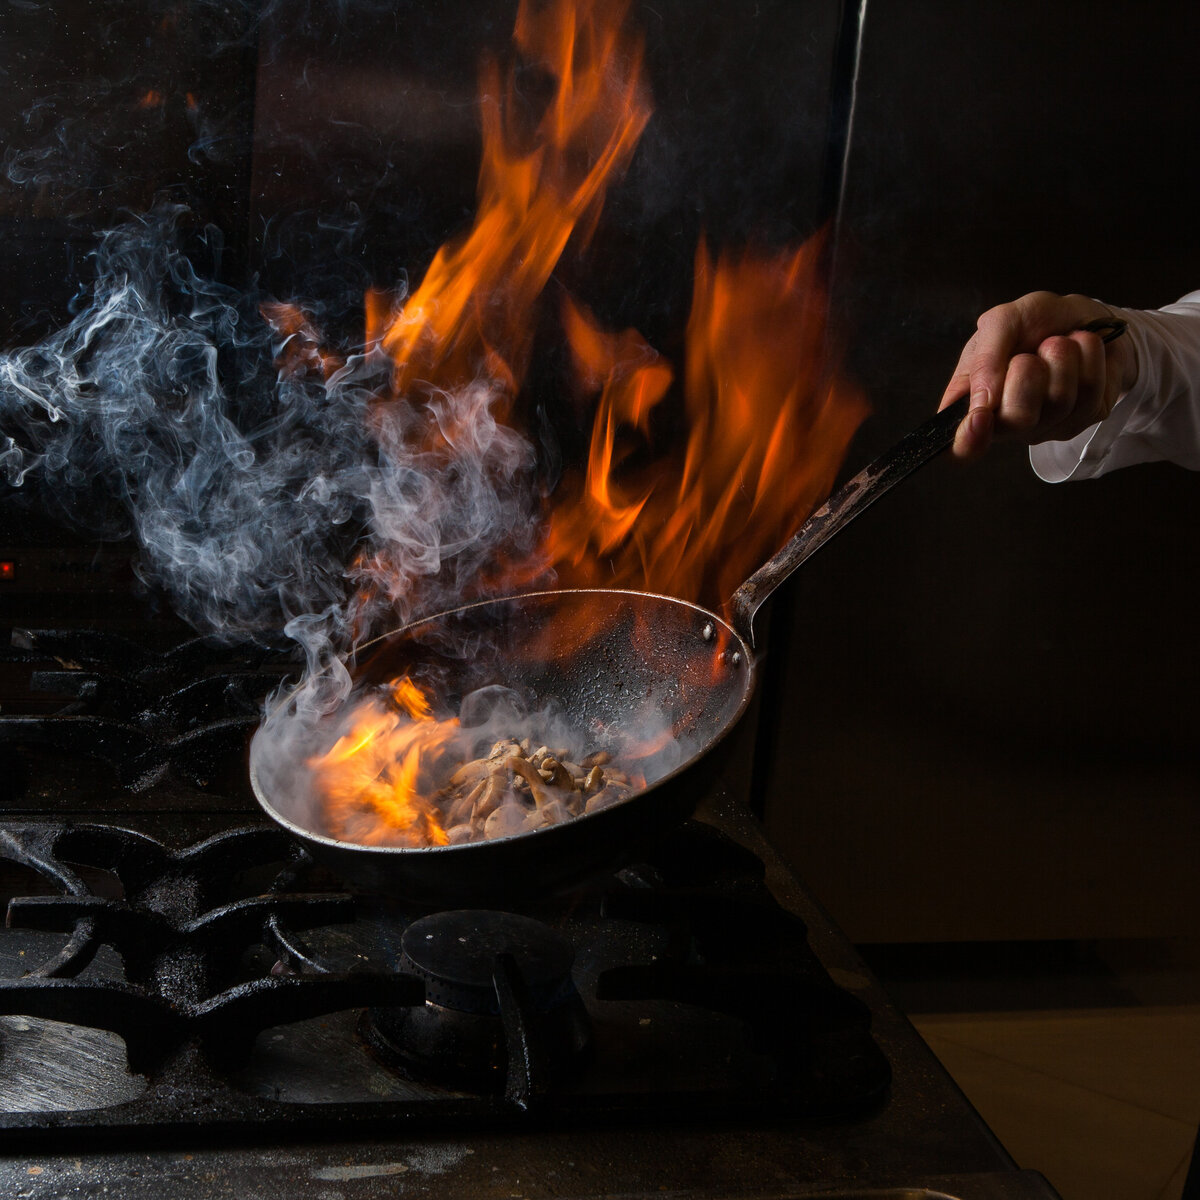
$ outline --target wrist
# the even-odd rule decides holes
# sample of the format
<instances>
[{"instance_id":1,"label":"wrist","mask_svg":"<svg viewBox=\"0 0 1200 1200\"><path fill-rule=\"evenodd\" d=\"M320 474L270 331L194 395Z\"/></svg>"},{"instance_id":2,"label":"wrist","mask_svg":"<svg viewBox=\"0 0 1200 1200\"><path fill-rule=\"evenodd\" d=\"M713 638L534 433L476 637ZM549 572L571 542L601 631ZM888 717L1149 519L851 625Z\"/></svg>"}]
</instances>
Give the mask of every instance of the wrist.
<instances>
[{"instance_id":1,"label":"wrist","mask_svg":"<svg viewBox=\"0 0 1200 1200\"><path fill-rule=\"evenodd\" d=\"M1138 380L1138 368L1137 337L1131 327L1131 314L1129 310L1102 305L1108 318L1123 323L1125 327L1121 334L1104 345L1105 369L1106 382L1100 402L1098 420L1106 420L1113 409L1135 386Z\"/></svg>"},{"instance_id":2,"label":"wrist","mask_svg":"<svg viewBox=\"0 0 1200 1200\"><path fill-rule=\"evenodd\" d=\"M1112 371L1119 382L1109 410L1136 385L1138 377L1138 365L1136 348L1133 338L1124 337L1113 343L1109 350Z\"/></svg>"}]
</instances>

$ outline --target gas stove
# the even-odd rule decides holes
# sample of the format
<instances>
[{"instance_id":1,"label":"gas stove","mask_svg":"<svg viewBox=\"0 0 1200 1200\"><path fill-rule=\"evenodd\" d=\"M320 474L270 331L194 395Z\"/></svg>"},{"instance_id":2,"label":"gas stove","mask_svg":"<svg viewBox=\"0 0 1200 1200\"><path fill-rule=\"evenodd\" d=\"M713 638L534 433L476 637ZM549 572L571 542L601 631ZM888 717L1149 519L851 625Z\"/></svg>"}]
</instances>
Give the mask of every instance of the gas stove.
<instances>
[{"instance_id":1,"label":"gas stove","mask_svg":"<svg viewBox=\"0 0 1200 1200\"><path fill-rule=\"evenodd\" d=\"M378 1197L389 1194L559 1195L1052 1197L1041 1177L1017 1170L830 922L771 850L755 820L717 783L689 820L624 867L516 908L437 911L354 889L309 860L284 832L260 821L245 778L245 749L262 698L293 666L284 655L190 641L157 648L108 631L13 629L0 734L8 763L0 846L9 924L0 939L0 1125L6 1132L0 1175L13 1194L41 1196L100 1186L123 1195Z\"/></svg>"},{"instance_id":2,"label":"gas stove","mask_svg":"<svg viewBox=\"0 0 1200 1200\"><path fill-rule=\"evenodd\" d=\"M316 863L258 808L248 781L247 746L268 695L323 657L403 620L392 600L423 614L542 573L533 538L552 490L569 532L588 495L615 497L555 568L615 569L614 517L640 516L623 556L641 571L651 542L662 574L631 574L640 589L726 598L827 490L863 406L835 381L823 297L846 156L856 7L819 0L717 5L492 2L91 3L11 6L12 81L0 215L0 312L6 407L0 573L0 848L8 925L0 936L0 1186L13 1196L376 1197L864 1197L981 1200L1052 1196L1041 1177L1018 1170L770 843L745 806L748 770L703 781L694 816L605 871L513 905L441 911L369 892ZM692 500L723 537L693 540L697 589L684 588L680 556L693 511L672 486L636 503L642 468L713 464ZM571 484L583 461L624 465L614 489ZM149 607L170 605L192 626L273 645L205 641ZM687 419L711 394L732 404L726 419ZM802 467L802 450L827 441L831 456ZM585 426L621 434L602 453ZM58 517L80 527L80 542L64 543Z\"/></svg>"}]
</instances>

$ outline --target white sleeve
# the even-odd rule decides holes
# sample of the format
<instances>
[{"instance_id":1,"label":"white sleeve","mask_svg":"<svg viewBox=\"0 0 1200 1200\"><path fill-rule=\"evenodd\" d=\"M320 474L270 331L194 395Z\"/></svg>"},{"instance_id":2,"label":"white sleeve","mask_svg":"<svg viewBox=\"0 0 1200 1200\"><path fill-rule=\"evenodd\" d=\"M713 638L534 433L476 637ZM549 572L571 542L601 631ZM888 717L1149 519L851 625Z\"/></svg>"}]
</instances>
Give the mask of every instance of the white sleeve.
<instances>
[{"instance_id":1,"label":"white sleeve","mask_svg":"<svg viewBox=\"0 0 1200 1200\"><path fill-rule=\"evenodd\" d=\"M1047 482L1093 478L1136 463L1166 460L1192 470L1200 470L1200 290L1163 309L1152 311L1112 309L1113 313L1128 322L1128 332L1138 365L1137 382L1115 405L1109 417L1068 441L1043 443L1030 448L1030 461L1036 473Z\"/></svg>"}]
</instances>

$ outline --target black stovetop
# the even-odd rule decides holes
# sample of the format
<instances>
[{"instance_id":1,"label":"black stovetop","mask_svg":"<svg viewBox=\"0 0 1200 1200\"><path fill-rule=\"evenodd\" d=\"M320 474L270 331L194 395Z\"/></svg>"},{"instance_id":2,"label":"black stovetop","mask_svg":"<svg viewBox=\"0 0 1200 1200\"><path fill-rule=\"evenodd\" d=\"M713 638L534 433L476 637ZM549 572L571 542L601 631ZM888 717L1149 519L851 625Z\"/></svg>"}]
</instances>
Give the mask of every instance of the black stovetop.
<instances>
[{"instance_id":1,"label":"black stovetop","mask_svg":"<svg viewBox=\"0 0 1200 1200\"><path fill-rule=\"evenodd\" d=\"M572 1000L587 1031L567 1069L541 1033L541 1006L565 1012L557 983L539 1008L537 968L505 951L483 971L483 1036L497 1056L479 1075L430 1079L389 1041L396 1023L430 1011L425 982L400 943L429 911L344 888L259 817L243 778L244 744L256 718L255 698L281 677L286 661L198 644L155 651L113 640L18 632L8 667L30 672L30 699L7 698L0 725L9 765L0 842L10 926L0 937L0 1127L6 1130L0 1180L25 1195L105 1188L122 1195L378 1197L383 1195L678 1196L861 1195L864 1188L942 1188L878 1192L881 1196L1048 1197L1043 1180L1017 1169L823 913L773 853L756 822L717 785L691 820L627 867L502 917L546 928L569 963Z\"/></svg>"}]
</instances>

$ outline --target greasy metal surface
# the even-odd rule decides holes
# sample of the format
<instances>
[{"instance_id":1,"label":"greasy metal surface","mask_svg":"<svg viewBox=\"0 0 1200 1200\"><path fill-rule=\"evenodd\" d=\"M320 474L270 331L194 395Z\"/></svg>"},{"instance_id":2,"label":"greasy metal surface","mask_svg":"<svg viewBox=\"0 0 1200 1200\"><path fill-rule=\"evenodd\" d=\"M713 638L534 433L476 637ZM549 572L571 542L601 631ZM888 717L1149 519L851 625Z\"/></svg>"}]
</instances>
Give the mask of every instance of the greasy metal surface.
<instances>
[{"instance_id":1,"label":"greasy metal surface","mask_svg":"<svg viewBox=\"0 0 1200 1200\"><path fill-rule=\"evenodd\" d=\"M671 1119L669 1108L653 1101L634 1114L536 1128L482 1129L454 1113L455 1093L444 1089L437 1128L400 1132L395 1122L374 1128L354 1115L381 1098L407 1105L420 1088L363 1054L355 1012L312 1017L264 1029L244 1066L218 1070L189 1044L172 1060L168 1103L210 1123L183 1143L160 1124L92 1147L66 1148L67 1129L24 1149L7 1133L0 1163L0 1188L34 1198L105 1192L137 1200L161 1196L381 1200L399 1191L419 1199L456 1195L545 1198L679 1195L702 1197L864 1196L882 1186L887 1200L952 1196L980 1200L1053 1195L1014 1167L902 1017L892 1009L850 948L769 849L745 811L722 800L705 777L702 815L754 851L706 863L734 891L754 883L764 866L775 895L808 928L808 942L834 981L870 1010L872 1035L893 1065L894 1085L881 1104L865 1115L821 1123L771 1112L739 1117ZM245 792L199 791L168 771L137 794L68 757L21 747L10 813L111 812L164 844L79 826L66 841L27 839L7 894L64 896L68 904L27 907L45 924L91 893L129 904L164 864L190 858L173 847L228 830L254 808ZM51 1118L76 1105L82 1087L111 1110L144 1101L148 1077L130 1071L125 1041L103 1030L84 1038L90 1061L68 1073L58 1068L66 1044L79 1041L79 1028L13 1014L0 1023L0 1078L24 1089L24 1102ZM78 905L75 933L11 929L0 943L2 973L10 979L58 962L58 979L100 985L123 978L127 965L115 950L92 945L96 923L112 910ZM221 1127L230 1110L214 1098L236 1075L243 1111L330 1106L346 1119L310 1122L311 1136L247 1143ZM346 924L330 926L328 939L268 918L297 966L308 956L314 975L340 975L365 961ZM653 927L673 919L645 887L614 908L612 922L642 927L645 960L671 945ZM648 997L628 1008L638 1029L666 1029L691 1007ZM175 912L175 925L201 933L207 922L187 912L199 899L182 888L176 905L169 886L158 890L153 902ZM647 980L663 993L688 981L685 963ZM212 901L236 927L243 892ZM630 1065L653 1075L663 1051L631 1056ZM685 1029L677 1052L666 1052L674 1070L689 1062ZM63 867L55 858L64 845L80 866ZM737 1034L743 1022L728 1014L723 1037ZM602 964L594 957L576 967L597 974ZM929 1182L936 1176L961 1176L939 1189ZM104 885L119 865L126 882ZM725 932L717 946L746 944ZM186 989L194 977L184 969L176 982ZM223 856L224 838L205 853ZM125 949L136 952L136 936L126 936ZM601 1001L613 1012L629 1002ZM736 1005L733 990L718 999ZM705 862L694 846L689 861Z\"/></svg>"},{"instance_id":2,"label":"greasy metal surface","mask_svg":"<svg viewBox=\"0 0 1200 1200\"><path fill-rule=\"evenodd\" d=\"M17 1151L0 1156L0 1188L36 1199L92 1190L143 1200L166 1193L212 1200L219 1198L382 1200L400 1191L419 1200L456 1196L556 1198L643 1197L672 1194L706 1199L756 1197L773 1200L820 1195L887 1200L1052 1200L1054 1193L1034 1174L1018 1172L903 1018L892 1009L856 955L762 841L756 825L740 808L706 803L705 817L751 848L766 865L767 880L785 908L804 920L810 944L835 981L871 1008L873 1034L893 1064L894 1084L884 1103L863 1117L813 1123L799 1118L676 1122L651 1109L632 1121L600 1120L523 1132L517 1128L488 1132L457 1122L418 1134L375 1130L369 1137L349 1123L340 1139L246 1146L226 1140L177 1143L161 1133L144 1142L64 1152L62 1140ZM275 1040L285 1029L270 1030L259 1040L250 1073L299 1095L323 1086L339 1092L336 1047L354 1032L317 1020L301 1023L292 1042ZM406 1081L382 1069L360 1083L366 1097L403 1093ZM339 967L358 951L335 938L329 945L330 967ZM673 1007L661 1000L643 1010L653 1023ZM200 1108L207 1084L201 1076L191 1099ZM731 879L746 877L740 864Z\"/></svg>"},{"instance_id":3,"label":"greasy metal surface","mask_svg":"<svg viewBox=\"0 0 1200 1200\"><path fill-rule=\"evenodd\" d=\"M569 941L543 923L516 914L486 910L450 910L419 919L406 927L401 939L404 968L425 978L432 1001L473 1012L478 1008L481 988L486 1006L482 1011L497 1012L492 989L492 958L497 954L512 955L521 966L522 975L546 1004L566 985L575 956Z\"/></svg>"},{"instance_id":4,"label":"greasy metal surface","mask_svg":"<svg viewBox=\"0 0 1200 1200\"><path fill-rule=\"evenodd\" d=\"M5 918L10 929L60 933L68 939L61 946L51 943L46 957L34 956L38 943L8 937L19 959L0 987L0 1012L8 1017L6 1062L24 1071L17 1051L35 1035L38 1058L57 1050L59 1084L78 1073L81 1087L91 1073L85 1062L95 1043L102 1068L92 1086L49 1106L62 1113L50 1125L88 1123L84 1110L113 1105L112 1046L119 1039L130 1076L149 1075L183 1078L180 1058L205 1077L219 1064L246 1052L264 1024L303 1018L366 1003L421 1003L424 991L402 977L240 978L236 963L246 948L260 942L266 917L273 912L302 927L346 915L345 897L270 895L229 900L232 880L239 872L295 856L288 840L272 829L231 830L175 853L147 836L108 826L13 826L3 832L0 856L30 869L56 887L59 894L12 897ZM116 1125L177 1117L177 1109L163 1102L161 1088L143 1099L139 1089L119 1081L116 1090L130 1093ZM10 1079L0 1124L21 1126L14 1114L44 1111L50 1102L35 1094L32 1100ZM64 860L110 875L121 896L92 894L76 871L60 864ZM220 1120L216 1106L199 1119ZM76 1047L75 1028L89 1031Z\"/></svg>"},{"instance_id":5,"label":"greasy metal surface","mask_svg":"<svg viewBox=\"0 0 1200 1200\"><path fill-rule=\"evenodd\" d=\"M103 1071L84 1070L73 1104L62 1100L47 1118L45 1101L10 1087L0 1103L0 1124L10 1137L73 1136L77 1144L125 1133L198 1137L260 1129L326 1139L347 1128L429 1130L446 1127L585 1125L653 1112L704 1121L735 1115L835 1117L878 1103L890 1071L869 1037L866 1006L833 985L806 945L804 926L777 907L757 880L757 861L705 826L688 825L641 874L580 891L569 905L549 903L533 916L499 915L507 935L488 970L500 1020L483 1035L507 1043L508 1055L482 1067L501 1074L495 1089L458 1091L403 1078L368 1054L359 1033L363 1007L400 1029L403 1021L387 1014L413 1006L432 1012L441 992L396 968L403 930L415 914L362 901L373 920L356 921L339 896L274 894L204 907L227 893L220 878L260 854L278 858L283 835L272 829L234 831L174 854L145 836L102 828L14 828L9 846L68 850L89 866L110 866L126 886L123 900L86 896L14 898L7 945L21 948L11 976L0 982L0 1014L62 1023L39 1042L39 1061L65 1063L68 1077L95 1040L74 1038L75 1026L106 1030L119 1038L129 1068L102 1038ZM120 959L73 961L68 978L47 978L23 929L69 928L81 911ZM542 957L521 949L534 933L551 942L559 976L575 960L574 982L587 999L596 1052L577 1078L558 1079L558 1021L573 1042L584 1007L568 979L552 989ZM241 951L263 939L267 904L276 905L278 919L307 930L308 957L323 959L323 970L299 977L268 969L271 957L246 960ZM731 870L740 881L733 895L722 882ZM8 1043L8 1062L19 1066L17 1041Z\"/></svg>"},{"instance_id":6,"label":"greasy metal surface","mask_svg":"<svg viewBox=\"0 0 1200 1200\"><path fill-rule=\"evenodd\" d=\"M424 1200L455 1198L551 1200L657 1200L666 1195L698 1200L1059 1200L1056 1192L1034 1171L941 1176L924 1183L847 1187L828 1179L810 1187L784 1170L778 1173L779 1184L768 1189L738 1183L729 1170L737 1154L721 1153L716 1138L695 1146L695 1169L675 1172L676 1186L618 1187L629 1178L622 1147L600 1130L588 1144L552 1142L522 1165L514 1164L514 1148L497 1138L471 1145L452 1139L369 1147L352 1144L305 1152L286 1147L201 1153L159 1150L147 1155L122 1157L88 1154L65 1160L31 1158L0 1163L0 1187L13 1188L10 1194L37 1200L103 1189L126 1200L159 1200L163 1195L201 1197L205 1200L335 1200L391 1200L398 1195ZM644 1146L648 1155L665 1150L660 1139L650 1134ZM716 1186L707 1186L700 1172L717 1166ZM743 1159L744 1178L753 1178L755 1162ZM677 1146L666 1148L674 1163Z\"/></svg>"},{"instance_id":7,"label":"greasy metal surface","mask_svg":"<svg viewBox=\"0 0 1200 1200\"><path fill-rule=\"evenodd\" d=\"M290 664L286 656L255 648L221 646L210 639L197 638L159 651L101 630L12 628L0 661L29 666L29 695L0 698L0 742L11 765L7 789L14 793L46 786L47 778L78 763L89 788L110 777L124 793L143 791L169 773L176 779L211 793L235 786L234 772L242 773L244 750L261 717L262 697L276 685Z\"/></svg>"},{"instance_id":8,"label":"greasy metal surface","mask_svg":"<svg viewBox=\"0 0 1200 1200\"><path fill-rule=\"evenodd\" d=\"M27 1113L68 1112L79 1107L80 1097L88 1097L97 1108L129 1103L146 1091L146 1079L129 1073L124 1041L115 1033L31 1017L15 1015L0 1017L0 1055L4 1055L3 1086L8 1103L19 1103ZM71 1053L63 1053L66 1046L72 1046Z\"/></svg>"}]
</instances>

